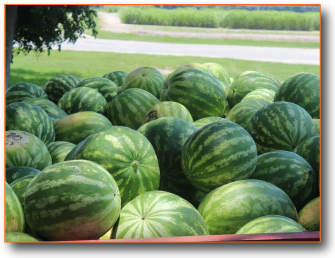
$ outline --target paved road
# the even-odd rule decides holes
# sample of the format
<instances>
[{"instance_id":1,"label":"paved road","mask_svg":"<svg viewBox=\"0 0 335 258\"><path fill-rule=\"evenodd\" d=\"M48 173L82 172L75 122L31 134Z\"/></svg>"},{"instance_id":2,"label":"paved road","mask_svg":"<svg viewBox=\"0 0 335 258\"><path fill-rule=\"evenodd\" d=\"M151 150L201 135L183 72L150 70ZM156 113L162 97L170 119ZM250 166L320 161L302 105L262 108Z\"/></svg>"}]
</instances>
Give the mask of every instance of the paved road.
<instances>
[{"instance_id":1,"label":"paved road","mask_svg":"<svg viewBox=\"0 0 335 258\"><path fill-rule=\"evenodd\" d=\"M246 60L251 60L269 62L275 62L295 64L319 65L320 61L320 53L318 49L283 48L273 47L232 46L224 45L187 44L169 43L144 42L140 41L107 40L107 39L81 38L74 44L63 43L61 47L64 50L98 51L106 52L129 53L134 53L160 55L185 56L195 56L221 58L228 58Z\"/></svg>"}]
</instances>

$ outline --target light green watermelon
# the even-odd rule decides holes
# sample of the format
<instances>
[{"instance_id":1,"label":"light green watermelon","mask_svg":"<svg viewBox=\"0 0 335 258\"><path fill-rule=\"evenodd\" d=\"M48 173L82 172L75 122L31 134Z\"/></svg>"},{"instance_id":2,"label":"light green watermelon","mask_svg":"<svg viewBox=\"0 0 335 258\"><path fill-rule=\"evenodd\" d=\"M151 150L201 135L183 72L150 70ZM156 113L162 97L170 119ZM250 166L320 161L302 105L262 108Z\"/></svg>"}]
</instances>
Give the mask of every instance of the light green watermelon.
<instances>
[{"instance_id":1,"label":"light green watermelon","mask_svg":"<svg viewBox=\"0 0 335 258\"><path fill-rule=\"evenodd\" d=\"M27 99L32 98L42 98L47 100L49 98L48 97L45 93L42 88L35 84L27 82L21 82L13 85L9 87L6 91L5 100L6 98L6 105L10 104L14 102L20 102Z\"/></svg>"},{"instance_id":2,"label":"light green watermelon","mask_svg":"<svg viewBox=\"0 0 335 258\"><path fill-rule=\"evenodd\" d=\"M41 172L38 169L29 167L21 166L18 166L14 167L10 167L6 168L6 181L9 185L10 184L14 181L22 177L30 175L37 175L37 173Z\"/></svg>"},{"instance_id":3,"label":"light green watermelon","mask_svg":"<svg viewBox=\"0 0 335 258\"><path fill-rule=\"evenodd\" d=\"M203 66L205 66L210 74L215 78L220 81L225 82L229 84L230 84L230 77L228 71L221 65L217 63L204 63Z\"/></svg>"},{"instance_id":4,"label":"light green watermelon","mask_svg":"<svg viewBox=\"0 0 335 258\"><path fill-rule=\"evenodd\" d=\"M52 159L52 164L55 164L64 161L64 160L67 155L76 145L72 143L64 141L56 141L47 145L47 147Z\"/></svg>"},{"instance_id":5,"label":"light green watermelon","mask_svg":"<svg viewBox=\"0 0 335 258\"><path fill-rule=\"evenodd\" d=\"M126 239L149 238L179 236L195 236L208 235L208 230L204 221L197 210L188 202L180 197L174 194L162 191L149 191L138 196L123 207L120 213L120 220L118 226L117 226L116 239Z\"/></svg>"},{"instance_id":6,"label":"light green watermelon","mask_svg":"<svg viewBox=\"0 0 335 258\"><path fill-rule=\"evenodd\" d=\"M298 222L304 227L308 230L313 231L320 231L320 197L317 197L309 202L302 208L298 214Z\"/></svg>"},{"instance_id":7,"label":"light green watermelon","mask_svg":"<svg viewBox=\"0 0 335 258\"><path fill-rule=\"evenodd\" d=\"M202 201L198 209L199 212L205 221L211 235L224 234L235 234L238 230L251 221L262 216L271 215L281 215L292 219L296 221L298 220L296 208L288 196L284 191L272 184L264 181L252 179L247 179L230 183L217 188L209 193Z\"/></svg>"},{"instance_id":8,"label":"light green watermelon","mask_svg":"<svg viewBox=\"0 0 335 258\"><path fill-rule=\"evenodd\" d=\"M7 232L5 235L5 241L8 242L29 242L44 241L40 239L32 236L28 234L20 232Z\"/></svg>"},{"instance_id":9,"label":"light green watermelon","mask_svg":"<svg viewBox=\"0 0 335 258\"><path fill-rule=\"evenodd\" d=\"M124 79L125 79L128 74L128 73L121 71L115 71L108 73L103 76L103 78L106 78L112 81L118 86L122 86L123 84Z\"/></svg>"},{"instance_id":10,"label":"light green watermelon","mask_svg":"<svg viewBox=\"0 0 335 258\"><path fill-rule=\"evenodd\" d=\"M226 119L206 125L192 134L185 143L182 149L181 165L187 179L199 190L206 193L210 192L216 188L234 181L246 179L253 173L257 163L257 148L252 138L244 128Z\"/></svg>"},{"instance_id":11,"label":"light green watermelon","mask_svg":"<svg viewBox=\"0 0 335 258\"><path fill-rule=\"evenodd\" d=\"M23 232L24 230L25 225L24 214L22 207L18 198L13 190L8 184L9 183L5 182L5 232Z\"/></svg>"},{"instance_id":12,"label":"light green watermelon","mask_svg":"<svg viewBox=\"0 0 335 258\"><path fill-rule=\"evenodd\" d=\"M274 102L274 97L276 93L274 90L271 90L264 88L260 89L259 89L252 91L246 95L245 96L241 101L240 103L247 100L255 100L260 101L266 104L269 104Z\"/></svg>"},{"instance_id":13,"label":"light green watermelon","mask_svg":"<svg viewBox=\"0 0 335 258\"><path fill-rule=\"evenodd\" d=\"M263 216L255 219L249 222L236 232L236 234L253 234L276 233L280 233L299 232L303 232L307 230L297 222L289 218L283 216L275 215L266 215L268 216Z\"/></svg>"},{"instance_id":14,"label":"light green watermelon","mask_svg":"<svg viewBox=\"0 0 335 258\"><path fill-rule=\"evenodd\" d=\"M199 63L188 63L190 64L183 65L177 68L177 70L180 69L191 68L200 70L204 72L209 73L209 71L207 67L203 64Z\"/></svg>"},{"instance_id":15,"label":"light green watermelon","mask_svg":"<svg viewBox=\"0 0 335 258\"><path fill-rule=\"evenodd\" d=\"M121 203L118 187L113 178L104 168L93 162L85 160L70 161L63 162L50 166L39 173L30 183L27 188L25 195L25 213L27 221L34 232L40 237L48 241L81 240L97 239L107 232L113 226L119 215Z\"/></svg>"},{"instance_id":16,"label":"light green watermelon","mask_svg":"<svg viewBox=\"0 0 335 258\"><path fill-rule=\"evenodd\" d=\"M211 123L218 122L218 121L222 121L226 118L212 116L211 117L207 117L200 119L199 119L192 123L199 129L202 128L202 127Z\"/></svg>"}]
</instances>

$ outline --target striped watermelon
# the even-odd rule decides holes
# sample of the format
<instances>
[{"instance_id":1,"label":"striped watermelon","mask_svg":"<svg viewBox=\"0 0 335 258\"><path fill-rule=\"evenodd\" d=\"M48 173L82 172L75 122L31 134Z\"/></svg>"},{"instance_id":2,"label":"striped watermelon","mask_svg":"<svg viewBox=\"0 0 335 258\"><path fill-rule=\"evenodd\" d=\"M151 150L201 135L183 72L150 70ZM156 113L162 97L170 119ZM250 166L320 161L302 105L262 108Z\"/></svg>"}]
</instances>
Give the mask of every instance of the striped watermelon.
<instances>
[{"instance_id":1,"label":"striped watermelon","mask_svg":"<svg viewBox=\"0 0 335 258\"><path fill-rule=\"evenodd\" d=\"M303 227L297 222L289 218L283 216L275 215L266 215L268 216L263 216L255 219L249 222L236 232L236 234L252 234L275 233L280 233L299 232L303 232L307 230Z\"/></svg>"},{"instance_id":2,"label":"striped watermelon","mask_svg":"<svg viewBox=\"0 0 335 258\"><path fill-rule=\"evenodd\" d=\"M27 132L21 131L17 131L14 130L10 131L6 131L5 135L6 137L5 149L6 153L6 168L10 167L25 166L41 170L50 165L51 165L51 157L48 151L46 146L39 138L32 134Z\"/></svg>"},{"instance_id":3,"label":"striped watermelon","mask_svg":"<svg viewBox=\"0 0 335 258\"><path fill-rule=\"evenodd\" d=\"M186 68L182 69L178 69L169 75L165 80L161 94L161 101L175 101L185 106L191 114L194 120L196 120L210 116L222 116L226 107L226 96L223 89L218 80L209 74L200 70L192 68Z\"/></svg>"},{"instance_id":4,"label":"striped watermelon","mask_svg":"<svg viewBox=\"0 0 335 258\"><path fill-rule=\"evenodd\" d=\"M265 106L257 111L251 119L249 125L248 130L256 143L259 154L276 150L282 150L293 151L298 144L304 140L315 135L315 125L310 115L301 107L293 103L281 101L279 102L275 102Z\"/></svg>"},{"instance_id":5,"label":"striped watermelon","mask_svg":"<svg viewBox=\"0 0 335 258\"><path fill-rule=\"evenodd\" d=\"M74 148L68 155L65 160L72 160L83 159L95 162L105 168L113 177L118 185L120 191L122 203L122 207L128 202L140 194L149 191L158 189L160 180L160 172L156 154L150 142L142 134L127 127L114 126L104 128L92 134Z\"/></svg>"},{"instance_id":6,"label":"striped watermelon","mask_svg":"<svg viewBox=\"0 0 335 258\"><path fill-rule=\"evenodd\" d=\"M6 181L9 185L10 184L14 181L22 177L30 175L37 175L37 173L41 172L38 169L29 167L22 166L19 166L15 167L10 167L6 168Z\"/></svg>"},{"instance_id":7,"label":"striped watermelon","mask_svg":"<svg viewBox=\"0 0 335 258\"><path fill-rule=\"evenodd\" d=\"M266 105L265 103L257 100L245 100L235 105L229 112L225 118L241 126L246 130L248 130L248 126L250 122L251 118L258 110Z\"/></svg>"},{"instance_id":8,"label":"striped watermelon","mask_svg":"<svg viewBox=\"0 0 335 258\"><path fill-rule=\"evenodd\" d=\"M228 92L229 94L230 83L223 81L219 81L219 82L223 89L225 93L225 94L227 98Z\"/></svg>"},{"instance_id":9,"label":"striped watermelon","mask_svg":"<svg viewBox=\"0 0 335 258\"><path fill-rule=\"evenodd\" d=\"M124 90L119 91L119 94L109 103L107 111L107 116L110 121L115 125L121 126L125 126L130 128L136 130L144 123L146 115L149 109L156 104L160 102L155 96L148 92L142 89L134 88L130 89Z\"/></svg>"},{"instance_id":10,"label":"striped watermelon","mask_svg":"<svg viewBox=\"0 0 335 258\"><path fill-rule=\"evenodd\" d=\"M93 78L88 78L80 82L76 85L76 88L81 87L87 87L92 88L96 90L103 95L107 102L110 102L117 94L118 90L118 86L112 81L106 78L96 77L91 77Z\"/></svg>"},{"instance_id":11,"label":"striped watermelon","mask_svg":"<svg viewBox=\"0 0 335 258\"><path fill-rule=\"evenodd\" d=\"M35 135L39 138L46 144L55 141L55 133L52 121L51 119L43 109L35 105L30 103L20 102L14 102L6 106L6 130L19 130L31 133Z\"/></svg>"},{"instance_id":12,"label":"striped watermelon","mask_svg":"<svg viewBox=\"0 0 335 258\"><path fill-rule=\"evenodd\" d=\"M313 169L304 158L292 152L279 150L280 151L274 151L268 152L257 157L257 165L255 170L250 177L252 179L262 180L273 184L283 190L291 199L298 211L310 200L310 195L315 196L317 184L317 178Z\"/></svg>"},{"instance_id":13,"label":"striped watermelon","mask_svg":"<svg viewBox=\"0 0 335 258\"><path fill-rule=\"evenodd\" d=\"M64 161L64 160L67 155L76 145L72 143L64 141L56 141L47 145L47 147L52 159L52 164L55 164Z\"/></svg>"},{"instance_id":14,"label":"striped watermelon","mask_svg":"<svg viewBox=\"0 0 335 258\"><path fill-rule=\"evenodd\" d=\"M22 102L26 102L34 104L38 106L44 110L51 119L54 125L59 119L60 119L68 115L61 109L57 107L57 105L50 101L45 99L39 98L32 98L24 101Z\"/></svg>"},{"instance_id":15,"label":"striped watermelon","mask_svg":"<svg viewBox=\"0 0 335 258\"><path fill-rule=\"evenodd\" d=\"M257 160L257 151L255 143L247 131L240 126L226 119L222 121L216 122L207 125L198 130L189 137L182 148L182 155L181 164L187 179L200 191L207 193L225 184L235 181L248 178L253 172L256 166Z\"/></svg>"},{"instance_id":16,"label":"striped watermelon","mask_svg":"<svg viewBox=\"0 0 335 258\"><path fill-rule=\"evenodd\" d=\"M300 106L306 110L310 114L312 118L320 118L320 78L314 74L305 72L303 72L292 76L284 81L277 91L273 101L285 101L294 103Z\"/></svg>"},{"instance_id":17,"label":"striped watermelon","mask_svg":"<svg viewBox=\"0 0 335 258\"><path fill-rule=\"evenodd\" d=\"M244 72L235 78L234 82L231 84L227 98L231 109L238 103L249 93L255 90L260 89L267 89L277 91L278 85L270 78L261 73L254 71L248 71Z\"/></svg>"},{"instance_id":18,"label":"striped watermelon","mask_svg":"<svg viewBox=\"0 0 335 258\"><path fill-rule=\"evenodd\" d=\"M133 71L125 78L122 86L124 90L132 88L139 88L147 91L154 95L157 99L158 97L159 99L162 88L162 86L164 82L164 78L162 74L156 69L151 67L142 67Z\"/></svg>"},{"instance_id":19,"label":"striped watermelon","mask_svg":"<svg viewBox=\"0 0 335 258\"><path fill-rule=\"evenodd\" d=\"M120 213L120 220L117 228L116 237L118 239L143 238L150 238L176 236L189 236L208 235L208 230L204 221L201 217L199 213L191 204L180 197L174 194L162 191L150 191L140 195L123 207Z\"/></svg>"},{"instance_id":20,"label":"striped watermelon","mask_svg":"<svg viewBox=\"0 0 335 258\"><path fill-rule=\"evenodd\" d=\"M43 89L36 85L32 83L26 82L21 82L13 85L9 87L6 91L6 95L5 97L6 101L6 105L10 104L14 102L20 102L27 99L32 98L41 98L48 99L48 97L43 90Z\"/></svg>"},{"instance_id":21,"label":"striped watermelon","mask_svg":"<svg viewBox=\"0 0 335 258\"><path fill-rule=\"evenodd\" d=\"M315 231L320 231L320 197L317 197L309 202L302 208L298 214L298 222L304 227L308 230Z\"/></svg>"},{"instance_id":22,"label":"striped watermelon","mask_svg":"<svg viewBox=\"0 0 335 258\"><path fill-rule=\"evenodd\" d=\"M53 102L57 104L60 98L67 92L76 86L81 80L75 76L71 75L63 74L62 75L58 75L51 78L43 87L44 92L46 93L49 99Z\"/></svg>"},{"instance_id":23,"label":"striped watermelon","mask_svg":"<svg viewBox=\"0 0 335 258\"><path fill-rule=\"evenodd\" d=\"M119 215L121 202L118 187L113 178L106 170L99 165L93 162L84 160L71 161L63 162L50 166L39 173L30 183L27 188L25 195L25 213L27 221L34 232L43 239L52 241L75 240L97 239L109 230L115 223Z\"/></svg>"},{"instance_id":24,"label":"striped watermelon","mask_svg":"<svg viewBox=\"0 0 335 258\"><path fill-rule=\"evenodd\" d=\"M7 232L5 236L5 241L8 242L27 242L38 241L42 241L41 239L37 238L25 233L19 232Z\"/></svg>"},{"instance_id":25,"label":"striped watermelon","mask_svg":"<svg viewBox=\"0 0 335 258\"><path fill-rule=\"evenodd\" d=\"M313 119L313 122L314 120L317 135L320 136L321 128L321 126L320 119Z\"/></svg>"},{"instance_id":26,"label":"striped watermelon","mask_svg":"<svg viewBox=\"0 0 335 258\"><path fill-rule=\"evenodd\" d=\"M204 63L203 66L205 66L210 74L215 78L220 81L228 83L230 86L230 77L228 71L221 65L217 63Z\"/></svg>"},{"instance_id":27,"label":"striped watermelon","mask_svg":"<svg viewBox=\"0 0 335 258\"><path fill-rule=\"evenodd\" d=\"M185 142L191 134L195 132L197 129L193 124L180 118L174 117L163 117L144 124L137 130L142 134L150 141L156 153L160 169L160 173L161 177L159 190L170 192L175 194L189 201L194 196L197 191L190 183L185 176L182 170L181 163L180 164L182 148Z\"/></svg>"},{"instance_id":28,"label":"striped watermelon","mask_svg":"<svg viewBox=\"0 0 335 258\"><path fill-rule=\"evenodd\" d=\"M225 118L213 116L209 117L206 117L198 120L192 123L199 129L208 124L216 122L225 120Z\"/></svg>"},{"instance_id":29,"label":"striped watermelon","mask_svg":"<svg viewBox=\"0 0 335 258\"><path fill-rule=\"evenodd\" d=\"M112 123L104 116L102 114L91 111L83 111L85 112L80 112L72 114L57 121L54 126L55 130L56 137L56 141L64 141L72 143L77 144L83 140L92 133L102 128L112 126Z\"/></svg>"},{"instance_id":30,"label":"striped watermelon","mask_svg":"<svg viewBox=\"0 0 335 258\"><path fill-rule=\"evenodd\" d=\"M23 232L24 230L25 225L24 214L22 207L18 198L15 193L10 186L9 186L7 182L5 182L5 232Z\"/></svg>"},{"instance_id":31,"label":"striped watermelon","mask_svg":"<svg viewBox=\"0 0 335 258\"><path fill-rule=\"evenodd\" d=\"M211 192L204 198L199 206L198 210L205 221L211 235L216 234L234 234L241 228L249 222L259 217L267 215L279 215L287 217L297 221L297 211L287 194L279 188L272 184L264 181L252 179L247 179L230 183L217 188Z\"/></svg>"},{"instance_id":32,"label":"striped watermelon","mask_svg":"<svg viewBox=\"0 0 335 258\"><path fill-rule=\"evenodd\" d=\"M103 95L96 90L88 87L79 87L71 90L66 93L60 98L58 103L58 107L65 111L68 115L75 113L85 111L91 111L103 114L105 114L107 109L107 102Z\"/></svg>"},{"instance_id":33,"label":"striped watermelon","mask_svg":"<svg viewBox=\"0 0 335 258\"><path fill-rule=\"evenodd\" d=\"M269 104L274 102L274 97L276 93L275 91L263 88L261 89L259 89L252 91L246 95L245 96L241 101L242 102L248 100L255 100L260 101L266 104Z\"/></svg>"},{"instance_id":34,"label":"striped watermelon","mask_svg":"<svg viewBox=\"0 0 335 258\"><path fill-rule=\"evenodd\" d=\"M160 102L154 105L148 110L144 123L151 122L149 121L155 120L162 117L177 117L189 122L193 123L193 119L190 113L187 109L186 107L179 103L171 101L163 101L165 102Z\"/></svg>"},{"instance_id":35,"label":"striped watermelon","mask_svg":"<svg viewBox=\"0 0 335 258\"><path fill-rule=\"evenodd\" d=\"M177 68L177 70L180 69L191 68L200 70L204 72L209 73L209 72L208 68L204 65L200 63L188 63L190 64L183 65Z\"/></svg>"},{"instance_id":36,"label":"striped watermelon","mask_svg":"<svg viewBox=\"0 0 335 258\"><path fill-rule=\"evenodd\" d=\"M118 86L122 86L123 84L124 79L125 79L128 74L126 72L120 71L115 71L108 73L103 76L103 78L106 78L112 81Z\"/></svg>"}]
</instances>

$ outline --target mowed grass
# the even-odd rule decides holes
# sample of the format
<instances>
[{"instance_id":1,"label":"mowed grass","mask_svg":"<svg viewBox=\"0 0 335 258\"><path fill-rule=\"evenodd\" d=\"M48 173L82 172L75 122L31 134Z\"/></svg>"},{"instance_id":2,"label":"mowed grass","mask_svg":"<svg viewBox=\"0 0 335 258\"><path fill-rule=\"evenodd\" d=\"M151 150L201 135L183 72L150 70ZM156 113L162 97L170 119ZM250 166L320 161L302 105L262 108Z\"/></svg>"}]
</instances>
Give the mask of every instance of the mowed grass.
<instances>
[{"instance_id":1,"label":"mowed grass","mask_svg":"<svg viewBox=\"0 0 335 258\"><path fill-rule=\"evenodd\" d=\"M101 77L105 74L114 71L123 71L128 73L140 67L152 67L160 70L164 77L177 68L188 63L207 63L211 62L218 63L224 66L233 78L245 71L251 70L261 72L268 76L272 76L282 81L295 74L302 72L309 72L320 76L319 66L313 65L299 65L278 63L249 61L219 58L193 57L166 56L139 54L130 54L103 52L97 52L75 51L63 50L60 52L53 50L49 57L46 52L37 56L34 52L27 55L20 54L14 57L14 62L11 66L10 81L10 85L20 82L30 82L42 87L50 79L54 76L61 74L70 74L82 79L93 77Z\"/></svg>"}]
</instances>

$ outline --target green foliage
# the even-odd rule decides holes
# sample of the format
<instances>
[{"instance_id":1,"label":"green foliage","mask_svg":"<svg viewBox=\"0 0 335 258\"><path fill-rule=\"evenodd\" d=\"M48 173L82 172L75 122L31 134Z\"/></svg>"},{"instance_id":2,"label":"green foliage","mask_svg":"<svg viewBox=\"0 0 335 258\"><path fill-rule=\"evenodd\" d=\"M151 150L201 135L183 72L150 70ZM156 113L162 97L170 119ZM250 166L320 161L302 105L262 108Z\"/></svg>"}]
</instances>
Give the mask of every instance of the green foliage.
<instances>
[{"instance_id":1,"label":"green foliage","mask_svg":"<svg viewBox=\"0 0 335 258\"><path fill-rule=\"evenodd\" d=\"M43 52L46 47L49 55L53 45L58 45L59 51L61 43L68 40L70 43L74 43L80 35L84 33L86 29L92 29L92 35L97 36L96 25L94 17L97 17L96 11L91 9L86 5L55 5L51 6L47 5L19 5L18 10L17 28L15 32L14 39L19 46L15 50L16 54L21 52L28 53L32 50L39 52Z\"/></svg>"}]
</instances>

